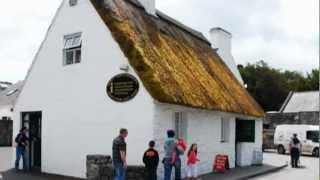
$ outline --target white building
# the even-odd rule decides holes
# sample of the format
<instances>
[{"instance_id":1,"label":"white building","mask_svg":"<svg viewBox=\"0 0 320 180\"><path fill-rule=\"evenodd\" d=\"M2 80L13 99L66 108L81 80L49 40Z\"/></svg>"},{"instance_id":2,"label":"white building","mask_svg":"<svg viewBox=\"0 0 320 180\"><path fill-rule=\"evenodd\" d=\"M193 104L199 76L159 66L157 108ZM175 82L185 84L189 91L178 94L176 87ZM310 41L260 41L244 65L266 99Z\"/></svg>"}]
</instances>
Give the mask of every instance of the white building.
<instances>
[{"instance_id":1,"label":"white building","mask_svg":"<svg viewBox=\"0 0 320 180\"><path fill-rule=\"evenodd\" d=\"M112 139L117 136L119 128L124 127L129 129L128 146L128 163L134 165L140 165L142 156L149 140L155 139L162 158L164 141L167 129L176 129L180 137L185 138L188 144L195 142L199 144L200 173L210 172L215 155L224 154L229 156L231 167L251 165L254 151L261 151L262 142L262 119L264 112L228 68L233 61L223 61L204 36L199 32L187 27L156 10L154 1L138 0L116 0L112 1L94 0L64 0L55 17L28 73L24 87L15 106L15 118L21 120L14 124L15 134L22 125L30 127L31 136L38 136L32 144L30 163L32 168L40 168L42 172L79 177L86 177L86 154L111 154ZM223 36L224 31L217 31Z\"/></svg>"},{"instance_id":2,"label":"white building","mask_svg":"<svg viewBox=\"0 0 320 180\"><path fill-rule=\"evenodd\" d=\"M0 120L12 120L13 118L13 111L14 105L19 94L21 90L23 83L24 82L20 81L15 84L7 86L5 90L1 91L0 92Z\"/></svg>"}]
</instances>

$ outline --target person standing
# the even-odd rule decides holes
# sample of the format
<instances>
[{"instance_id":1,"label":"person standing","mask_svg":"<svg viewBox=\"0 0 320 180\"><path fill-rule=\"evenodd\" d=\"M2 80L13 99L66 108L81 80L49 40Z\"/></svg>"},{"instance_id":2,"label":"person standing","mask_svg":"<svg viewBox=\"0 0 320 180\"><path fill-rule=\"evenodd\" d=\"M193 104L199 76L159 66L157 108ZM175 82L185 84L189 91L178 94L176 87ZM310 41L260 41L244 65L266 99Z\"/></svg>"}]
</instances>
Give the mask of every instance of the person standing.
<instances>
[{"instance_id":1,"label":"person standing","mask_svg":"<svg viewBox=\"0 0 320 180\"><path fill-rule=\"evenodd\" d=\"M157 180L157 169L159 162L159 157L158 152L154 149L155 145L155 141L150 141L149 144L149 149L145 151L143 158L143 161L145 165L147 173L147 180Z\"/></svg>"},{"instance_id":2,"label":"person standing","mask_svg":"<svg viewBox=\"0 0 320 180\"><path fill-rule=\"evenodd\" d=\"M293 134L293 137L290 142L289 147L291 158L291 164L292 168L298 168L298 164L300 155L300 151L302 147L302 146L299 139L298 140L297 134Z\"/></svg>"},{"instance_id":3,"label":"person standing","mask_svg":"<svg viewBox=\"0 0 320 180\"><path fill-rule=\"evenodd\" d=\"M116 175L115 180L125 180L126 178L127 161L126 152L126 144L125 139L128 135L128 130L124 128L122 128L121 127L119 136L117 137L113 140L112 151L113 164L116 171Z\"/></svg>"},{"instance_id":4,"label":"person standing","mask_svg":"<svg viewBox=\"0 0 320 180\"><path fill-rule=\"evenodd\" d=\"M17 145L16 150L16 154L15 169L18 170L19 170L19 165L21 157L22 157L23 165L23 170L26 171L27 171L26 153L26 148L28 144L29 139L26 134L27 133L27 129L28 128L25 127L21 128L18 135L16 136L15 141Z\"/></svg>"},{"instance_id":5,"label":"person standing","mask_svg":"<svg viewBox=\"0 0 320 180\"><path fill-rule=\"evenodd\" d=\"M187 156L188 154L187 167L188 165L187 170L187 179L190 180L196 180L198 175L197 170L197 163L199 160L197 157L198 152L197 148L197 144L192 144L189 150Z\"/></svg>"},{"instance_id":6,"label":"person standing","mask_svg":"<svg viewBox=\"0 0 320 180\"><path fill-rule=\"evenodd\" d=\"M167 133L167 139L165 140L164 147L165 155L163 160L164 168L164 180L171 180L171 175L173 166L175 169L175 179L177 180L181 180L181 162L180 155L183 154L183 150L178 147L175 137L175 132L172 130L168 130ZM172 157L174 157L174 153L177 153L177 157L174 163L172 161Z\"/></svg>"}]
</instances>

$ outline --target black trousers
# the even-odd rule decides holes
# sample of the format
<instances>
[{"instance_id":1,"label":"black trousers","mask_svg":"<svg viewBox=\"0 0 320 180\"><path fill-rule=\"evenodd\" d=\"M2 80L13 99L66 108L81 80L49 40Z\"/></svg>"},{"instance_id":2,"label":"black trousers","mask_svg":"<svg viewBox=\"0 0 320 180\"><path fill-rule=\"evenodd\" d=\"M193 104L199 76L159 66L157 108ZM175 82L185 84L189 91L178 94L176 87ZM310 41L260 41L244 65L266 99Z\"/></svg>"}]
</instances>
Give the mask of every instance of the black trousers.
<instances>
[{"instance_id":1,"label":"black trousers","mask_svg":"<svg viewBox=\"0 0 320 180\"><path fill-rule=\"evenodd\" d=\"M291 148L291 153L290 151L291 157L291 166L295 168L298 167L299 158L300 156L300 152L298 148Z\"/></svg>"},{"instance_id":2,"label":"black trousers","mask_svg":"<svg viewBox=\"0 0 320 180\"><path fill-rule=\"evenodd\" d=\"M147 175L146 180L157 180L157 167L146 167L146 173Z\"/></svg>"}]
</instances>

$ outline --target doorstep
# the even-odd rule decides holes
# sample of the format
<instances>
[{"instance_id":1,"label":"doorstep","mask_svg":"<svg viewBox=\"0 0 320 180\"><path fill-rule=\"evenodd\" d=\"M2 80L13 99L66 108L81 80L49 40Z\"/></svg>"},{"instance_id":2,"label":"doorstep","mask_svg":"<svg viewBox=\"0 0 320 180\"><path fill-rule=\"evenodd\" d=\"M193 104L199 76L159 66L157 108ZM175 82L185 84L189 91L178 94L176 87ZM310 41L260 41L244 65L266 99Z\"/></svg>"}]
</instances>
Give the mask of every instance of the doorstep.
<instances>
[{"instance_id":1,"label":"doorstep","mask_svg":"<svg viewBox=\"0 0 320 180\"><path fill-rule=\"evenodd\" d=\"M237 168L231 169L223 173L212 173L201 176L201 179L204 180L211 180L215 179L224 180L243 180L259 176L274 172L278 171L288 166L287 164L282 166L273 166L265 164L264 165L258 166L253 166Z\"/></svg>"}]
</instances>

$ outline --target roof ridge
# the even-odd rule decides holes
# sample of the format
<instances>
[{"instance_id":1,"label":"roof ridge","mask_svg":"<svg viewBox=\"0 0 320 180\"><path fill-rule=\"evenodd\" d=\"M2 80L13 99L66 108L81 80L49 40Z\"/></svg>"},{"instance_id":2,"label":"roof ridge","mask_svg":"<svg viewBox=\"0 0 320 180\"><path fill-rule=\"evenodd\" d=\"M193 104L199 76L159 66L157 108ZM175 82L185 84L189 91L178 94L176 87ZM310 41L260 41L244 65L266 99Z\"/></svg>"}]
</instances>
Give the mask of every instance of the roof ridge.
<instances>
[{"instance_id":1,"label":"roof ridge","mask_svg":"<svg viewBox=\"0 0 320 180\"><path fill-rule=\"evenodd\" d=\"M211 45L211 44L207 38L203 35L203 33L188 26L178 20L175 19L163 12L158 9L156 9L156 15L158 16L153 16L166 21L167 22L171 23L180 29L184 31L185 31L198 39L199 39L205 42L209 45ZM127 0L125 1L136 7L143 10L146 14L148 14L143 6L139 1L135 0Z\"/></svg>"},{"instance_id":2,"label":"roof ridge","mask_svg":"<svg viewBox=\"0 0 320 180\"><path fill-rule=\"evenodd\" d=\"M311 93L320 92L319 90L310 90L306 91L293 91L293 93Z\"/></svg>"}]
</instances>

